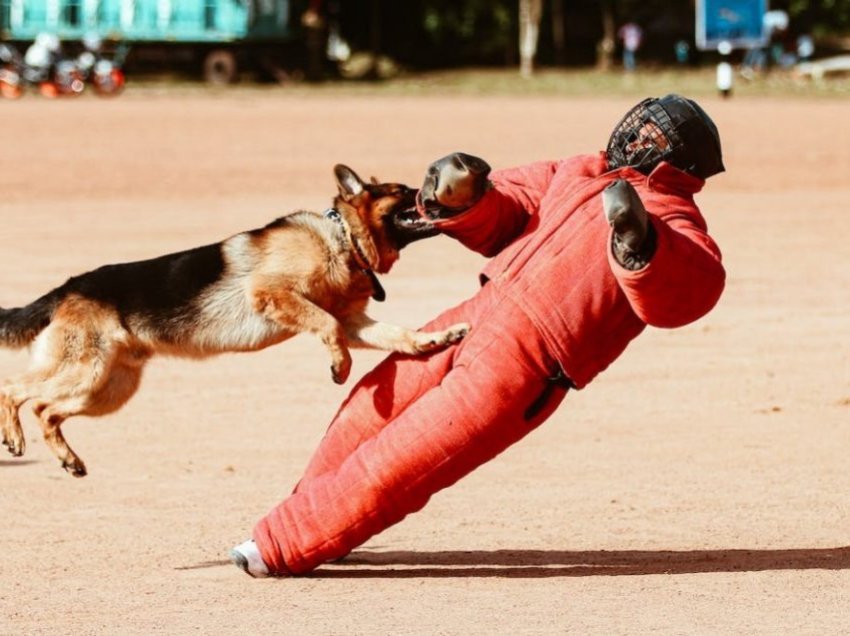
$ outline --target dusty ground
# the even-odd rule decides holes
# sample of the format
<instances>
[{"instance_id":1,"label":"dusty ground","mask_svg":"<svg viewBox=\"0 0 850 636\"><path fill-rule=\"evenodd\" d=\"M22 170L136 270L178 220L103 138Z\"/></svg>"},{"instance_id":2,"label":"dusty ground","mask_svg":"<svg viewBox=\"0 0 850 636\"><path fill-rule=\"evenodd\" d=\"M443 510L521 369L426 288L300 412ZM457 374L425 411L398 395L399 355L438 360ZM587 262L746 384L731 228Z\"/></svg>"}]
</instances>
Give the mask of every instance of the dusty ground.
<instances>
[{"instance_id":1,"label":"dusty ground","mask_svg":"<svg viewBox=\"0 0 850 636\"><path fill-rule=\"evenodd\" d=\"M728 170L697 198L724 253L730 277L725 297L710 316L680 331L649 330L598 382L569 398L556 416L531 437L434 500L425 510L375 538L341 564L324 567L308 578L255 582L225 562L226 551L292 486L346 391L329 382L326 354L317 341L305 336L258 354L226 356L202 363L159 358L150 365L141 391L125 409L107 418L70 420L64 430L88 465L91 475L78 481L63 473L47 450L29 411L23 416L29 447L25 458L0 457L0 634L250 634L636 634L837 634L850 632L850 253L850 131L847 101L704 100L723 131ZM18 307L77 272L108 262L137 259L211 242L299 207L322 209L334 193L331 166L341 160L363 173L417 183L428 161L457 148L485 156L497 167L597 149L632 99L311 97L270 90L173 96L148 91L109 101L46 102L34 97L0 105L3 132L0 159L0 305ZM390 301L373 309L375 315L414 326L473 292L480 259L443 238L415 245L385 282ZM25 365L25 352L1 352L0 375L7 376ZM354 373L363 374L381 356L357 352Z\"/></svg>"}]
</instances>

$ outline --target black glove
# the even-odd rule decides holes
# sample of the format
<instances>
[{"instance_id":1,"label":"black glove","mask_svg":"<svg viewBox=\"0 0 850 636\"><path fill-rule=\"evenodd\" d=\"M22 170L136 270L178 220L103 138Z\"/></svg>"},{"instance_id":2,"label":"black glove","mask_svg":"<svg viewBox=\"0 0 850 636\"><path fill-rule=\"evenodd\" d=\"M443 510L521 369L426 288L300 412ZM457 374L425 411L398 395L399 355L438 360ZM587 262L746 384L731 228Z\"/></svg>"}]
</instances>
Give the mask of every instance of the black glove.
<instances>
[{"instance_id":1,"label":"black glove","mask_svg":"<svg viewBox=\"0 0 850 636\"><path fill-rule=\"evenodd\" d=\"M604 212L607 220L613 229L612 250L616 259L621 265L630 270L637 270L646 267L656 249L655 231L649 220L648 214L637 192L629 182L621 178L605 188L602 193Z\"/></svg>"},{"instance_id":2,"label":"black glove","mask_svg":"<svg viewBox=\"0 0 850 636\"><path fill-rule=\"evenodd\" d=\"M455 152L432 163L427 170L423 185L419 192L420 202L429 218L448 218L464 211L476 203L490 187L488 178L491 168L483 159L463 153Z\"/></svg>"}]
</instances>

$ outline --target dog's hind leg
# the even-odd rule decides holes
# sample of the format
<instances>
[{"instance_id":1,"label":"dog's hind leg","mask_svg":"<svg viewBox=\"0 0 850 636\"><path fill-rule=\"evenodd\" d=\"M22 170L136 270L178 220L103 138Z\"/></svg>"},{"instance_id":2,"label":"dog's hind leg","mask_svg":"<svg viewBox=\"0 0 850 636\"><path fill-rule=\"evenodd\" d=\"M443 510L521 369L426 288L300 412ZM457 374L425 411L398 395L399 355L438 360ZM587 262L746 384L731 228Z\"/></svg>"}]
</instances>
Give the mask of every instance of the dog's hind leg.
<instances>
[{"instance_id":1,"label":"dog's hind leg","mask_svg":"<svg viewBox=\"0 0 850 636\"><path fill-rule=\"evenodd\" d=\"M61 425L69 417L80 414L100 415L116 410L135 392L145 357L141 355L135 363L127 367L127 362L135 359L126 355L126 333L114 313L94 303L80 299L61 307L61 314L39 337L34 348L34 361L37 365L37 370L25 385L20 397L34 400L34 410L40 421L44 438L48 446L68 472L77 477L86 475L85 464L70 447L62 434Z\"/></svg>"},{"instance_id":2,"label":"dog's hind leg","mask_svg":"<svg viewBox=\"0 0 850 636\"><path fill-rule=\"evenodd\" d=\"M41 366L9 379L0 384L0 426L3 438L2 442L13 456L22 456L25 451L25 439L19 416L20 407L27 401L37 396L42 385L49 380L54 370L52 366Z\"/></svg>"},{"instance_id":3,"label":"dog's hind leg","mask_svg":"<svg viewBox=\"0 0 850 636\"><path fill-rule=\"evenodd\" d=\"M49 448L61 463L63 468L75 476L84 476L86 472L84 463L68 445L61 431L61 425L68 417L84 411L89 403L92 390L92 367L75 363L62 365L58 372L47 377L32 377L25 383L20 381L21 392L19 396L34 399L33 411L39 418L44 438Z\"/></svg>"},{"instance_id":4,"label":"dog's hind leg","mask_svg":"<svg viewBox=\"0 0 850 636\"><path fill-rule=\"evenodd\" d=\"M61 430L61 426L67 417L50 407L45 407L40 418L44 438L49 448L60 461L62 468L77 478L87 475L87 471L84 463L68 444Z\"/></svg>"},{"instance_id":5,"label":"dog's hind leg","mask_svg":"<svg viewBox=\"0 0 850 636\"><path fill-rule=\"evenodd\" d=\"M66 419L78 415L98 416L113 412L125 404L136 391L140 383L142 367L137 365L111 364L103 377L94 386L84 378L74 385L79 390L66 392L63 397L54 396L49 402L41 398L36 402L33 409L40 421L44 438L48 446L60 462L63 469L76 477L83 477L88 473L85 464L69 445L64 437L61 428Z\"/></svg>"},{"instance_id":6,"label":"dog's hind leg","mask_svg":"<svg viewBox=\"0 0 850 636\"><path fill-rule=\"evenodd\" d=\"M28 399L25 393L22 397L20 392L21 384L20 380L26 379L24 375L19 378L7 381L0 387L0 428L2 432L2 443L13 456L19 457L24 454L26 447L25 438L19 417L20 406Z\"/></svg>"}]
</instances>

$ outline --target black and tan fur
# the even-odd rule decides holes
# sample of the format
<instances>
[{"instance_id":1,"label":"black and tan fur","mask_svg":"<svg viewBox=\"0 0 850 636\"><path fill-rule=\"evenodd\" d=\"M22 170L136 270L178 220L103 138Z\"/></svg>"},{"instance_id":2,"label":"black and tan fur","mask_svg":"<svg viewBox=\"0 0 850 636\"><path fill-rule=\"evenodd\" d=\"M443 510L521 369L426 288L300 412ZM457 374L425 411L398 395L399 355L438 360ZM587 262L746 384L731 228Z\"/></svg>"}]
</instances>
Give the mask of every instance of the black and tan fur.
<instances>
[{"instance_id":1,"label":"black and tan fur","mask_svg":"<svg viewBox=\"0 0 850 636\"><path fill-rule=\"evenodd\" d=\"M19 347L31 345L31 367L27 372L0 383L0 427L4 444L14 457L24 454L25 443L18 412L23 403L31 400L47 443L67 471L76 476L86 475L85 465L64 440L60 425L73 415L103 415L117 410L137 391L144 365L155 353L200 358L226 352L259 350L303 332L313 332L330 351L332 376L338 384L347 380L351 365L349 345L415 354L437 349L462 338L469 326L461 324L436 333L419 332L374 321L364 311L378 284L373 272L387 273L405 244L436 232L413 213L415 191L399 184L365 184L351 169L341 165L334 168L340 193L335 202L338 218L302 210L280 218L265 227L232 236L223 242L144 261L105 266L72 279L24 308L0 310L0 345Z\"/></svg>"}]
</instances>

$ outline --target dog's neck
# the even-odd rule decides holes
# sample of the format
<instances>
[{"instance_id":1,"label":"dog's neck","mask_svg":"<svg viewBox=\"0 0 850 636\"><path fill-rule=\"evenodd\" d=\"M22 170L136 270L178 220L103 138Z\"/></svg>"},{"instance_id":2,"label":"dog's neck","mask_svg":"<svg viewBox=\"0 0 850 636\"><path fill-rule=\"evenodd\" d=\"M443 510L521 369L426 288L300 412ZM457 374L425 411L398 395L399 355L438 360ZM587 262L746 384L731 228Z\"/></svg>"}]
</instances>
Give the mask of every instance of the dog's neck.
<instances>
[{"instance_id":1,"label":"dog's neck","mask_svg":"<svg viewBox=\"0 0 850 636\"><path fill-rule=\"evenodd\" d=\"M352 255L359 268L363 270L371 270L372 266L361 251L352 236L351 230L340 212L335 208L328 208L322 215L333 221L342 229L343 239L349 248Z\"/></svg>"},{"instance_id":2,"label":"dog's neck","mask_svg":"<svg viewBox=\"0 0 850 636\"><path fill-rule=\"evenodd\" d=\"M337 224L341 228L343 239L350 248L350 252L361 271L367 275L372 285L373 291L372 298L380 303L386 299L386 292L377 277L372 268L351 236L350 229L340 213L336 208L331 207L324 211L323 216Z\"/></svg>"}]
</instances>

